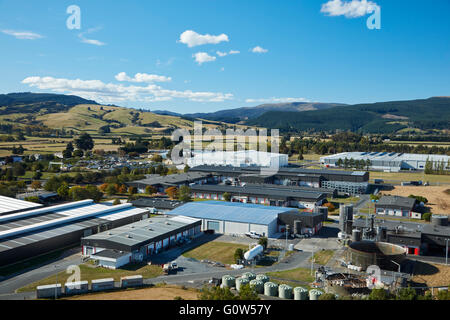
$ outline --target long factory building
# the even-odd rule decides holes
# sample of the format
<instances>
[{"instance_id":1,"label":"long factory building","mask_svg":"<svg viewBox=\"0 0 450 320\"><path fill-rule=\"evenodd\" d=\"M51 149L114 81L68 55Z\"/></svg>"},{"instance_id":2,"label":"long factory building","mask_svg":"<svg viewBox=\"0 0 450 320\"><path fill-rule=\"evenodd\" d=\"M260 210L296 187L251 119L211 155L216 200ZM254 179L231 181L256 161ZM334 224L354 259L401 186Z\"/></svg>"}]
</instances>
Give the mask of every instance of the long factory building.
<instances>
[{"instance_id":1,"label":"long factory building","mask_svg":"<svg viewBox=\"0 0 450 320\"><path fill-rule=\"evenodd\" d=\"M93 235L86 237L81 240L83 256L88 256L92 259L96 260L100 266L115 269L132 262L140 262L161 251L175 246L181 244L186 240L200 234L201 220L182 216L168 217L154 217L120 227Z\"/></svg>"},{"instance_id":2,"label":"long factory building","mask_svg":"<svg viewBox=\"0 0 450 320\"><path fill-rule=\"evenodd\" d=\"M31 209L42 207L42 204L35 203L8 197L4 196L0 196L0 216L19 212Z\"/></svg>"},{"instance_id":3,"label":"long factory building","mask_svg":"<svg viewBox=\"0 0 450 320\"><path fill-rule=\"evenodd\" d=\"M81 238L86 236L134 222L148 217L148 210L134 207L130 204L113 205L96 204L92 199L74 202L28 210L0 216L0 267L21 261L59 249L79 244Z\"/></svg>"},{"instance_id":4,"label":"long factory building","mask_svg":"<svg viewBox=\"0 0 450 320\"><path fill-rule=\"evenodd\" d=\"M367 193L369 177L369 173L364 171L351 171L320 169L308 169L296 167L281 167L276 170L260 167L245 167L215 166L204 165L189 169L189 172L208 173L213 176L215 182L232 181L238 181L241 183L266 184L319 188L333 189L337 189L338 192L352 194L362 194Z\"/></svg>"},{"instance_id":5,"label":"long factory building","mask_svg":"<svg viewBox=\"0 0 450 320\"><path fill-rule=\"evenodd\" d=\"M224 200L224 193L230 194L232 202L238 202L269 205L272 206L289 207L293 207L313 210L316 206L320 206L326 200L327 194L319 192L319 189L310 188L308 189L296 187L282 186L278 186L263 184L264 185L247 184L243 186L235 186L223 184L206 184L202 185L192 185L191 188L193 198L197 199Z\"/></svg>"},{"instance_id":6,"label":"long factory building","mask_svg":"<svg viewBox=\"0 0 450 320\"><path fill-rule=\"evenodd\" d=\"M445 170L450 170L450 156L445 155L423 154L419 154L379 152L345 152L327 156L321 157L320 162L324 165L331 167L337 167L340 159L342 163L346 159L350 160L351 159L359 161L370 161L370 168L376 170L382 170L394 172L397 172L401 170L424 170L427 161L431 162L434 168L438 168L439 165L444 164Z\"/></svg>"}]
</instances>

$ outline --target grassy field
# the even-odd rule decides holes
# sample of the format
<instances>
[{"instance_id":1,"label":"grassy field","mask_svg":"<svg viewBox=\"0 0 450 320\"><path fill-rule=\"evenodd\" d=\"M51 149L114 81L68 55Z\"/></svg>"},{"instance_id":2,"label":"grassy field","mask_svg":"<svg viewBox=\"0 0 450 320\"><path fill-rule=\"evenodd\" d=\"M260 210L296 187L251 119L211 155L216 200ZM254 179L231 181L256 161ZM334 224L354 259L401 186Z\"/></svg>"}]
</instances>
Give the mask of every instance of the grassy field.
<instances>
[{"instance_id":1,"label":"grassy field","mask_svg":"<svg viewBox=\"0 0 450 320\"><path fill-rule=\"evenodd\" d=\"M410 195L419 195L427 198L428 202L426 206L430 208L431 213L440 214L450 214L450 194L446 193L445 191L450 189L450 186L396 186L394 190L388 191L383 191L382 194L396 195L401 196L407 197Z\"/></svg>"},{"instance_id":2,"label":"grassy field","mask_svg":"<svg viewBox=\"0 0 450 320\"><path fill-rule=\"evenodd\" d=\"M450 286L450 266L447 266L438 264L434 264L416 261L414 272L414 277L413 275L412 281L429 286Z\"/></svg>"},{"instance_id":3,"label":"grassy field","mask_svg":"<svg viewBox=\"0 0 450 320\"><path fill-rule=\"evenodd\" d=\"M183 256L194 259L201 260L205 259L213 261L220 262L224 264L231 264L235 263L234 257L235 249L240 248L247 252L249 246L238 244L213 241L195 248L184 253Z\"/></svg>"},{"instance_id":4,"label":"grassy field","mask_svg":"<svg viewBox=\"0 0 450 320\"><path fill-rule=\"evenodd\" d=\"M406 173L401 172L397 173L376 172L370 171L370 180L372 183L374 179L382 179L387 183L391 182L412 181L417 181L421 180L423 181L427 181L431 183L439 183L445 185L450 185L450 175L433 175L421 173L410 172Z\"/></svg>"},{"instance_id":5,"label":"grassy field","mask_svg":"<svg viewBox=\"0 0 450 320\"><path fill-rule=\"evenodd\" d=\"M295 268L297 269L293 269L284 271L272 272L266 273L267 276L272 277L281 278L279 279L293 280L307 282L312 282L314 281L314 277L315 276L311 275L311 270L306 268ZM283 281L282 281L282 283L287 283Z\"/></svg>"},{"instance_id":6,"label":"grassy field","mask_svg":"<svg viewBox=\"0 0 450 320\"><path fill-rule=\"evenodd\" d=\"M191 288L186 288L170 285L161 286L143 289L139 289L99 293L76 296L63 299L66 300L173 300L177 297L180 297L185 300L197 300L199 292L197 289Z\"/></svg>"},{"instance_id":7,"label":"grassy field","mask_svg":"<svg viewBox=\"0 0 450 320\"><path fill-rule=\"evenodd\" d=\"M120 269L114 269L116 270L100 267L96 267L90 264L80 264L81 280L91 281L95 279L110 278L114 278L115 281L119 281L122 276L142 275L145 278L153 278L163 274L161 266L141 264L133 264L125 266ZM65 283L66 281L71 275L64 271L57 274L33 283L19 289L18 292L33 291L35 290L37 286L57 283Z\"/></svg>"},{"instance_id":8,"label":"grassy field","mask_svg":"<svg viewBox=\"0 0 450 320\"><path fill-rule=\"evenodd\" d=\"M332 250L322 250L317 252L316 252L313 257L314 259L314 263L322 265L326 265L328 262L333 256L335 252ZM312 258L309 258L309 262L311 259Z\"/></svg>"}]
</instances>

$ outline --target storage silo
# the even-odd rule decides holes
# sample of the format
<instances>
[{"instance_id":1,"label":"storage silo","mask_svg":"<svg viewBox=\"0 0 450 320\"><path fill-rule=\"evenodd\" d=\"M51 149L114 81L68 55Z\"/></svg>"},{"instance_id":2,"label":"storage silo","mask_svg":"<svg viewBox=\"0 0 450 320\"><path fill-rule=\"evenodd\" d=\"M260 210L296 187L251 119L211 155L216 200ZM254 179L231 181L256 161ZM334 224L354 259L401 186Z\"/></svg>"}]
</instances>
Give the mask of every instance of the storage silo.
<instances>
[{"instance_id":1,"label":"storage silo","mask_svg":"<svg viewBox=\"0 0 450 320\"><path fill-rule=\"evenodd\" d=\"M313 289L309 291L309 299L312 300L318 300L319 298L323 293L322 291L315 289Z\"/></svg>"},{"instance_id":2,"label":"storage silo","mask_svg":"<svg viewBox=\"0 0 450 320\"><path fill-rule=\"evenodd\" d=\"M292 287L288 285L284 284L281 284L278 289L279 293L279 298L288 299L292 299Z\"/></svg>"},{"instance_id":3,"label":"storage silo","mask_svg":"<svg viewBox=\"0 0 450 320\"><path fill-rule=\"evenodd\" d=\"M300 287L295 287L293 291L294 291L294 300L307 300L308 298L308 290L306 288Z\"/></svg>"},{"instance_id":4,"label":"storage silo","mask_svg":"<svg viewBox=\"0 0 450 320\"><path fill-rule=\"evenodd\" d=\"M295 220L294 223L294 234L301 234L301 228L302 222L299 220Z\"/></svg>"},{"instance_id":5,"label":"storage silo","mask_svg":"<svg viewBox=\"0 0 450 320\"><path fill-rule=\"evenodd\" d=\"M431 220L433 225L438 226L448 226L448 216L444 215L432 215L432 216Z\"/></svg>"},{"instance_id":6,"label":"storage silo","mask_svg":"<svg viewBox=\"0 0 450 320\"><path fill-rule=\"evenodd\" d=\"M263 294L264 292L264 282L254 279L256 280L251 280L249 284L250 284L251 287L255 289L255 291L259 294Z\"/></svg>"},{"instance_id":7,"label":"storage silo","mask_svg":"<svg viewBox=\"0 0 450 320\"><path fill-rule=\"evenodd\" d=\"M263 274L259 274L256 276L256 280L263 281L261 282L265 283L269 281L269 277L267 275Z\"/></svg>"},{"instance_id":8,"label":"storage silo","mask_svg":"<svg viewBox=\"0 0 450 320\"><path fill-rule=\"evenodd\" d=\"M228 275L224 275L222 278L222 286L230 288L235 287L235 277Z\"/></svg>"},{"instance_id":9,"label":"storage silo","mask_svg":"<svg viewBox=\"0 0 450 320\"><path fill-rule=\"evenodd\" d=\"M266 282L264 285L264 295L269 296L275 297L278 296L278 285L274 283L270 282Z\"/></svg>"},{"instance_id":10,"label":"storage silo","mask_svg":"<svg viewBox=\"0 0 450 320\"><path fill-rule=\"evenodd\" d=\"M352 241L355 242L361 241L362 237L361 235L361 231L357 229L354 229L352 232Z\"/></svg>"},{"instance_id":11,"label":"storage silo","mask_svg":"<svg viewBox=\"0 0 450 320\"><path fill-rule=\"evenodd\" d=\"M249 280L249 281L257 279L256 278L256 274L255 274L251 272L247 272L243 274L242 277L243 278L245 278Z\"/></svg>"},{"instance_id":12,"label":"storage silo","mask_svg":"<svg viewBox=\"0 0 450 320\"><path fill-rule=\"evenodd\" d=\"M236 281L236 290L239 292L242 286L248 284L249 284L249 280L246 278L244 278L240 277L242 278L237 278Z\"/></svg>"}]
</instances>

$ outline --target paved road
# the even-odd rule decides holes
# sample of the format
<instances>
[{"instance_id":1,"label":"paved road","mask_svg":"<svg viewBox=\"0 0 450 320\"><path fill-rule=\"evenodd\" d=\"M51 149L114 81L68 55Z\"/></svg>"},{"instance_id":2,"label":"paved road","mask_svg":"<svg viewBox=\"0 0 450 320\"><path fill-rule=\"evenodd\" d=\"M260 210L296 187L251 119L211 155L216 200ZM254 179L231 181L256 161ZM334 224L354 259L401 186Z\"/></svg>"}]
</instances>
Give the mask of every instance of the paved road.
<instances>
[{"instance_id":1,"label":"paved road","mask_svg":"<svg viewBox=\"0 0 450 320\"><path fill-rule=\"evenodd\" d=\"M58 272L64 271L71 265L78 265L82 262L80 253L78 248L70 250L58 260L53 261L35 269L14 275L0 282L0 300L8 299L8 297L18 289L24 286L48 277ZM20 294L14 294L13 297L17 297L17 299L34 298L35 293L22 293Z\"/></svg>"},{"instance_id":2,"label":"paved road","mask_svg":"<svg viewBox=\"0 0 450 320\"><path fill-rule=\"evenodd\" d=\"M158 264L176 260L180 270L175 274L161 276L154 278L144 280L144 284L154 284L164 282L171 284L190 284L194 282L203 283L212 278L220 278L226 274L238 276L245 272L252 271L256 273L264 273L274 271L281 271L301 267L310 267L310 263L308 260L310 256L310 252L296 252L283 260L277 264L268 267L248 268L237 270L229 270L222 267L216 267L191 259L183 257L181 253L192 247L198 246L198 242L205 242L210 241L209 236L204 236L182 248L176 248L162 253L155 259L151 262ZM28 284L45 278L52 275L56 272L63 271L70 265L80 263L80 255L75 255L52 263L42 267L25 273L19 276L11 278L0 283L0 300L12 300L35 299L35 292L13 293L18 289ZM56 269L55 265L59 266Z\"/></svg>"}]
</instances>

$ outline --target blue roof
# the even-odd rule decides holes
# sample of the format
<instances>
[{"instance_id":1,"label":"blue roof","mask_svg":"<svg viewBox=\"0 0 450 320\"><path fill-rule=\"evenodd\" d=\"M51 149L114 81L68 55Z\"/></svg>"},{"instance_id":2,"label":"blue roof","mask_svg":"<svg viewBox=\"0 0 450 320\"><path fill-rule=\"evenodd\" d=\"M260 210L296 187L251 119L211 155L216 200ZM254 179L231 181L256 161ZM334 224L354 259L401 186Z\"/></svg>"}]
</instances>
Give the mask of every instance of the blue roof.
<instances>
[{"instance_id":1,"label":"blue roof","mask_svg":"<svg viewBox=\"0 0 450 320\"><path fill-rule=\"evenodd\" d=\"M249 204L234 202L212 201L203 201L199 202L191 202L176 208L166 214L179 215L202 219L211 219L235 222L239 222L266 225L270 224L273 220L277 219L278 214L291 211L296 209L291 208L259 205L255 204Z\"/></svg>"}]
</instances>

